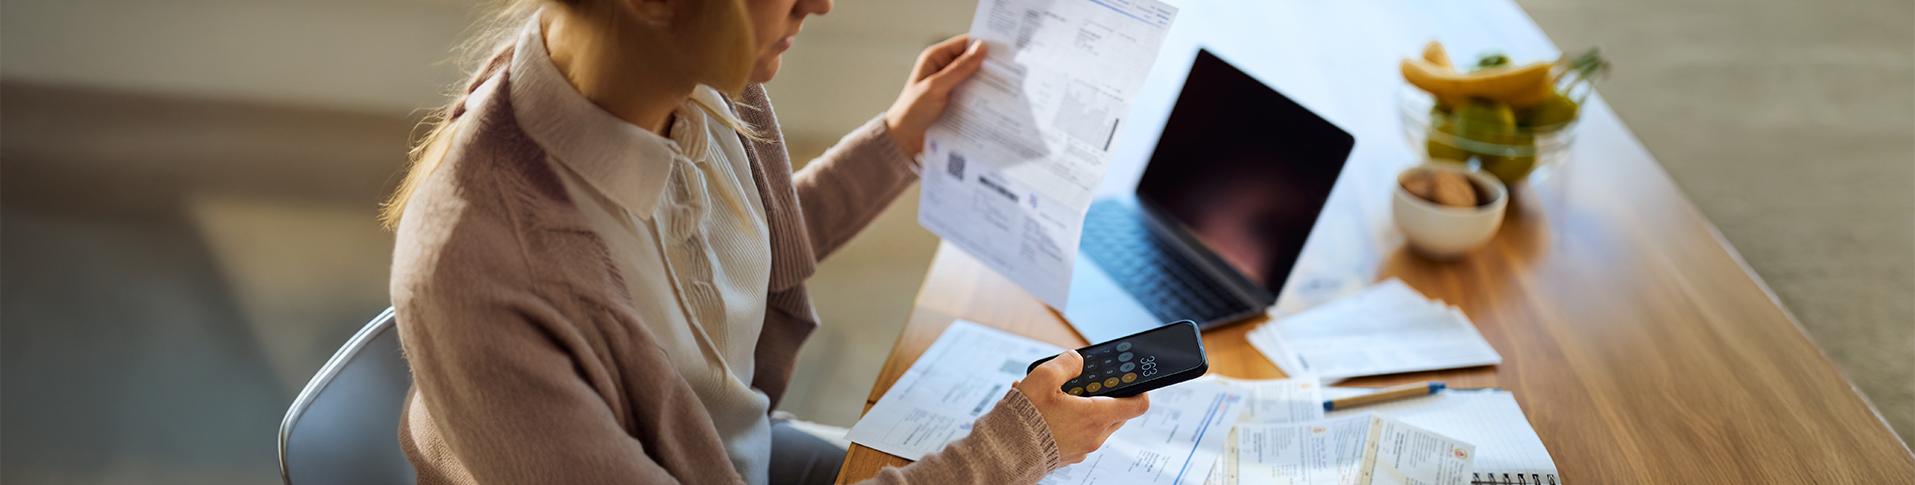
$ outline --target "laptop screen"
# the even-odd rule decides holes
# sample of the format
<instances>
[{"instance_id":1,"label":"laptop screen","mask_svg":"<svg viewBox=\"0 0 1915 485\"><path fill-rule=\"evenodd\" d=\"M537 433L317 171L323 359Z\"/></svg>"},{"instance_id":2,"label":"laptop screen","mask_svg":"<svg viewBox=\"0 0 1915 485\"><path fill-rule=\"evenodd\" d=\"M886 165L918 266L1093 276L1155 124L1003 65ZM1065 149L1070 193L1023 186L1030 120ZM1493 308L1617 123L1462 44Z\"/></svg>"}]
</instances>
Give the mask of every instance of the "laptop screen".
<instances>
[{"instance_id":1,"label":"laptop screen","mask_svg":"<svg viewBox=\"0 0 1915 485\"><path fill-rule=\"evenodd\" d=\"M1200 50L1137 188L1137 197L1158 214L1171 219L1249 281L1277 295L1287 279L1354 143L1354 137L1207 51Z\"/></svg>"}]
</instances>

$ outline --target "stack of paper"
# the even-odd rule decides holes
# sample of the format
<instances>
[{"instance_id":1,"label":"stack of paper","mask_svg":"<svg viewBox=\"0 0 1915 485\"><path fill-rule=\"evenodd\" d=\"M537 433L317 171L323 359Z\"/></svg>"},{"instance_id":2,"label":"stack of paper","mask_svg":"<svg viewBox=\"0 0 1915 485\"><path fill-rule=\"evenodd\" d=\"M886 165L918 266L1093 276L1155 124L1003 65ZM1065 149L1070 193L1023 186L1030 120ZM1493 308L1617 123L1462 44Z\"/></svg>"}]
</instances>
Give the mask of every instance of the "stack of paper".
<instances>
[{"instance_id":1,"label":"stack of paper","mask_svg":"<svg viewBox=\"0 0 1915 485\"><path fill-rule=\"evenodd\" d=\"M1302 423L1250 424L1238 426L1237 458L1228 483L1287 484L1353 484L1357 485L1408 484L1463 485L1470 481L1474 446L1398 420L1372 415L1362 415Z\"/></svg>"},{"instance_id":2,"label":"stack of paper","mask_svg":"<svg viewBox=\"0 0 1915 485\"><path fill-rule=\"evenodd\" d=\"M1326 392L1313 378L1258 381L1218 380L1243 389L1250 398L1249 408L1231 431L1222 454L1205 485L1236 485L1241 483L1311 485L1364 485L1410 483L1446 485L1465 485L1470 479L1474 447L1468 442L1404 421L1356 413L1340 413L1327 419L1322 405Z\"/></svg>"},{"instance_id":3,"label":"stack of paper","mask_svg":"<svg viewBox=\"0 0 1915 485\"><path fill-rule=\"evenodd\" d=\"M1473 483L1507 483L1562 484L1552 458L1512 393L1498 389L1449 389L1432 396L1379 404L1329 413L1331 418L1371 414L1388 417L1475 445ZM1323 391L1331 399L1373 392L1375 389L1328 388Z\"/></svg>"},{"instance_id":4,"label":"stack of paper","mask_svg":"<svg viewBox=\"0 0 1915 485\"><path fill-rule=\"evenodd\" d=\"M1099 448L1079 463L1060 468L1039 482L1045 485L1137 484L1170 485L1203 483L1221 457L1231 429L1245 409L1245 396L1241 390L1213 379L1190 381L1150 392L1151 409L1145 414L1126 423Z\"/></svg>"},{"instance_id":5,"label":"stack of paper","mask_svg":"<svg viewBox=\"0 0 1915 485\"><path fill-rule=\"evenodd\" d=\"M1211 378L1239 389L1250 398L1246 410L1240 417L1236 425L1304 422L1322 420L1325 415L1322 404L1324 400L1324 389L1314 379L1250 380ZM1208 485L1238 484L1236 461L1239 454L1237 446L1240 440L1237 427L1233 427L1224 444L1223 456L1213 466L1208 478L1204 483Z\"/></svg>"},{"instance_id":6,"label":"stack of paper","mask_svg":"<svg viewBox=\"0 0 1915 485\"><path fill-rule=\"evenodd\" d=\"M1033 360L1061 353L1062 348L969 322L957 321L917 360L848 433L849 440L900 457L916 460L966 436L974 422L993 407ZM1058 469L1042 481L1047 484L1180 484L1204 482L1224 450L1230 429L1246 410L1246 400L1260 387L1215 379L1199 379L1150 392L1151 410L1123 425L1103 446L1080 463ZM1258 414L1286 415L1311 403L1321 417L1319 391L1312 386L1307 392L1258 408ZM1274 397L1285 391L1273 388L1264 392Z\"/></svg>"},{"instance_id":7,"label":"stack of paper","mask_svg":"<svg viewBox=\"0 0 1915 485\"><path fill-rule=\"evenodd\" d=\"M1325 389L1313 379L1251 381L1206 377L1150 392L1151 410L1123 426L1082 462L1056 470L1041 481L1053 485L1076 484L1236 484L1241 473L1250 474L1243 482L1312 483L1310 477L1329 477L1332 483L1361 485L1410 482L1390 478L1407 478L1433 484L1455 485L1470 472L1471 445L1408 422L1362 415L1327 422L1322 407ZM916 361L849 432L850 441L915 461L964 437L972 426L1023 374L1028 363L1064 349L969 322L957 321Z\"/></svg>"},{"instance_id":8,"label":"stack of paper","mask_svg":"<svg viewBox=\"0 0 1915 485\"><path fill-rule=\"evenodd\" d=\"M1501 356L1485 341L1468 317L1453 307L1426 298L1394 278L1355 295L1269 323L1247 333L1250 344L1291 376L1313 376L1328 382L1354 377L1499 364Z\"/></svg>"}]
</instances>

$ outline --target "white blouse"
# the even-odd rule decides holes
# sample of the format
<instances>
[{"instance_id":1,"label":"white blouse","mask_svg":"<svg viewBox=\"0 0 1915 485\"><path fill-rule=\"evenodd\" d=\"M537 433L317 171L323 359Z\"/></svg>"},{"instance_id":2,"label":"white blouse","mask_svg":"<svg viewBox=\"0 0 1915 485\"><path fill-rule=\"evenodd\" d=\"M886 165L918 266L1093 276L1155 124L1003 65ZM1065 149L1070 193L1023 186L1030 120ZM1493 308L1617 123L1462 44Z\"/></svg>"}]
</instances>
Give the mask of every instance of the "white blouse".
<instances>
[{"instance_id":1,"label":"white blouse","mask_svg":"<svg viewBox=\"0 0 1915 485\"><path fill-rule=\"evenodd\" d=\"M764 319L772 258L765 212L739 135L689 100L676 111L667 138L627 122L599 108L573 88L550 60L536 15L520 36L510 68L510 97L517 120L557 167L568 193L607 245L639 316L708 410L736 468L749 483L765 484L770 453L769 398L752 387L755 349ZM693 97L708 106L729 111L729 104L712 88L699 85Z\"/></svg>"}]
</instances>

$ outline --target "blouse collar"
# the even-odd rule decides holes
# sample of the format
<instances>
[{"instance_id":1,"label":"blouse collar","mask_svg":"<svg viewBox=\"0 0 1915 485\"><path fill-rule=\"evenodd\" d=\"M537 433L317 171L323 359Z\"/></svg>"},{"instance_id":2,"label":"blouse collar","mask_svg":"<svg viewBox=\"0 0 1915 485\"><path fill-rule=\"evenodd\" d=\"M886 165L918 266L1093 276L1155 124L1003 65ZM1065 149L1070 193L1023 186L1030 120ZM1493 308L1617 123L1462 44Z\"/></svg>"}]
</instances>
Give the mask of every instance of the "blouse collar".
<instances>
[{"instance_id":1,"label":"blouse collar","mask_svg":"<svg viewBox=\"0 0 1915 485\"><path fill-rule=\"evenodd\" d=\"M635 216L649 220L660 200L676 159L687 156L682 146L691 146L699 157L705 153L705 114L689 101L677 110L667 138L612 115L579 93L555 67L543 39L540 15L535 15L519 35L510 67L510 94L516 118L530 137L557 161L578 174L588 184Z\"/></svg>"}]
</instances>

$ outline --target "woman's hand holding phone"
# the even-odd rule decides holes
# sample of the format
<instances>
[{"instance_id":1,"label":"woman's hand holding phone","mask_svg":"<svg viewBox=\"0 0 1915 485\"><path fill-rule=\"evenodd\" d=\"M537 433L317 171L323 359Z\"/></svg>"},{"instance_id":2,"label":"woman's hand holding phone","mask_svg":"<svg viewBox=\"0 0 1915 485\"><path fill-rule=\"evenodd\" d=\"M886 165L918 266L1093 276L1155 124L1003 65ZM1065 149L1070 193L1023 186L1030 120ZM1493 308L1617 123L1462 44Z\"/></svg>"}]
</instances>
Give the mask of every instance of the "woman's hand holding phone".
<instances>
[{"instance_id":1,"label":"woman's hand holding phone","mask_svg":"<svg viewBox=\"0 0 1915 485\"><path fill-rule=\"evenodd\" d=\"M1068 464L1080 462L1090 453L1101 447L1108 438L1127 421L1145 413L1150 405L1146 393L1122 398L1073 396L1059 389L1064 383L1082 373L1083 357L1075 350L1070 350L1038 366L1024 379L1014 385L1038 410L1046 422L1057 445L1061 463Z\"/></svg>"},{"instance_id":2,"label":"woman's hand holding phone","mask_svg":"<svg viewBox=\"0 0 1915 485\"><path fill-rule=\"evenodd\" d=\"M952 90L976 73L985 58L985 45L971 42L967 35L959 35L926 48L917 59L915 66L898 98L884 115L885 122L895 142L910 155L915 156L923 149L925 134L931 124L941 116L947 106Z\"/></svg>"}]
</instances>

